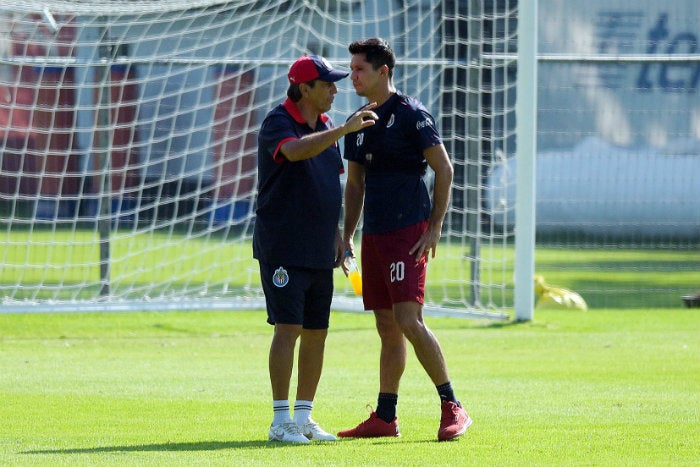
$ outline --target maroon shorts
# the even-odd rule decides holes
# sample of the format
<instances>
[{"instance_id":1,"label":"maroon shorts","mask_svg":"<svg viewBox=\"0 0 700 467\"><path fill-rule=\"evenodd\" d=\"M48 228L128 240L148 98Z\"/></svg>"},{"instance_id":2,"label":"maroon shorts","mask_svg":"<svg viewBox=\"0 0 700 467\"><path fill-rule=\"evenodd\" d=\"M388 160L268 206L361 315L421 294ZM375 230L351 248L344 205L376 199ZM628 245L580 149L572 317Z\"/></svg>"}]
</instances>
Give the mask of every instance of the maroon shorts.
<instances>
[{"instance_id":1,"label":"maroon shorts","mask_svg":"<svg viewBox=\"0 0 700 467\"><path fill-rule=\"evenodd\" d=\"M409 251L427 228L428 222L424 221L395 231L375 234L363 234L361 256L364 307L366 310L391 309L393 304L403 302L417 302L423 305L424 299L427 262L424 255L417 264L414 255L409 254Z\"/></svg>"}]
</instances>

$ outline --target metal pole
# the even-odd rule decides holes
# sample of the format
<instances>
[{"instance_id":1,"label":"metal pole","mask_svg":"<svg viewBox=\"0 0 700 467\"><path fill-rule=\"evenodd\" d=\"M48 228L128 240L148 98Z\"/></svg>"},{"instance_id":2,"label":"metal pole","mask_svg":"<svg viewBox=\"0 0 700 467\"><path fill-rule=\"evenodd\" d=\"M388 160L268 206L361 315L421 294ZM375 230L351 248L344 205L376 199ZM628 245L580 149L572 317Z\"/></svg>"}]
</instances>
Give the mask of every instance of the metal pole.
<instances>
[{"instance_id":1,"label":"metal pole","mask_svg":"<svg viewBox=\"0 0 700 467\"><path fill-rule=\"evenodd\" d=\"M515 297L514 301L515 311L515 321L531 321L534 317L534 283L535 221L536 189L535 182L536 170L537 68L537 0L520 0L518 24L518 48L516 98L516 160L517 164L516 175L515 230Z\"/></svg>"},{"instance_id":2,"label":"metal pole","mask_svg":"<svg viewBox=\"0 0 700 467\"><path fill-rule=\"evenodd\" d=\"M481 302L480 273L481 243L481 186L482 130L481 117L482 113L481 102L481 68L480 63L482 32L482 24L480 20L476 21L472 20L468 25L469 44L467 62L468 86L466 94L466 107L468 111L467 129L466 186L465 192L467 197L464 205L466 209L466 225L469 238L470 254L470 305L479 306ZM478 16L483 17L483 5L481 1L473 0L470 4L470 11L482 13Z\"/></svg>"},{"instance_id":3,"label":"metal pole","mask_svg":"<svg viewBox=\"0 0 700 467\"><path fill-rule=\"evenodd\" d=\"M109 128L110 118L109 112L110 108L109 69L111 53L109 45L99 45L99 54L102 61L97 67L99 102L97 113L97 134L95 152L98 156L98 161L100 177L100 192L98 220L98 227L100 247L100 296L108 296L110 292L110 239L111 205L110 154ZM107 34L102 29L101 42Z\"/></svg>"}]
</instances>

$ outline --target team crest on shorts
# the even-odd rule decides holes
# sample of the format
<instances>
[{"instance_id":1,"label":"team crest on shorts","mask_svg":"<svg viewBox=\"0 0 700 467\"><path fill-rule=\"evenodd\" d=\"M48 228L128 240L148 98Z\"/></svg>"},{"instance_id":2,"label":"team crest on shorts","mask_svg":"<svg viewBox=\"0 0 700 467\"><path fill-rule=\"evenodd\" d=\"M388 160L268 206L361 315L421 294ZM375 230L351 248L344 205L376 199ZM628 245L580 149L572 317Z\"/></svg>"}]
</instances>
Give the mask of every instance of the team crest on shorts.
<instances>
[{"instance_id":1,"label":"team crest on shorts","mask_svg":"<svg viewBox=\"0 0 700 467\"><path fill-rule=\"evenodd\" d=\"M289 282L289 276L287 271L283 267L279 267L274 273L272 279L273 284L277 287L282 287L286 286Z\"/></svg>"}]
</instances>

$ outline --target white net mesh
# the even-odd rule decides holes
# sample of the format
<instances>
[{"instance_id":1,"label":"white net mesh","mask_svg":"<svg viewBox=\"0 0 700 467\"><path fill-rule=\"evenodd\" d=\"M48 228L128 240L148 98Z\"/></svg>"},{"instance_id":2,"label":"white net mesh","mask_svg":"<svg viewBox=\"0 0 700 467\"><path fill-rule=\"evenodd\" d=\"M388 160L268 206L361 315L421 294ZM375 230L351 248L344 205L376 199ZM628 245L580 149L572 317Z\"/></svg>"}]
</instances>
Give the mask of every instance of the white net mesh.
<instances>
[{"instance_id":1,"label":"white net mesh","mask_svg":"<svg viewBox=\"0 0 700 467\"><path fill-rule=\"evenodd\" d=\"M452 205L445 224L444 244L430 267L427 302L429 311L502 317L512 303L512 233L493 226L483 204L484 182L495 154L513 153L514 60L482 61L482 54L515 52L515 2L407 0L399 2L346 0L225 2L186 1L86 1L14 2L0 7L0 226L0 288L4 309L25 308L246 308L263 306L257 267L251 253L256 174L256 131L265 113L285 98L287 66L305 52L321 53L337 66L348 65L347 45L354 39L382 35L392 44L398 59L396 87L419 98L436 117L456 170ZM331 116L339 122L362 103L346 81L341 81ZM337 272L337 307L356 309L359 305L343 275Z\"/></svg>"},{"instance_id":2,"label":"white net mesh","mask_svg":"<svg viewBox=\"0 0 700 467\"><path fill-rule=\"evenodd\" d=\"M74 0L67 1L55 0L46 2L19 0L6 7L7 10L22 13L33 13L47 11L52 14L86 15L91 16L133 14L154 13L158 14L210 7L218 5L233 4L243 5L255 3L266 3L281 4L290 2L254 2L222 0L192 0L184 1L170 0L166 1L158 0Z\"/></svg>"}]
</instances>

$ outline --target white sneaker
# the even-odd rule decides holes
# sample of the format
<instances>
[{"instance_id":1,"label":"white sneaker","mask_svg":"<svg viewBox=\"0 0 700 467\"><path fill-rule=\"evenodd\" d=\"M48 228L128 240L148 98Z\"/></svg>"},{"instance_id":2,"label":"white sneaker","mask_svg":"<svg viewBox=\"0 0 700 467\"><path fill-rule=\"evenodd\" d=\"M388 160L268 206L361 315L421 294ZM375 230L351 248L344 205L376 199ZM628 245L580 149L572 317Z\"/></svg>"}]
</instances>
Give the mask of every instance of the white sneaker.
<instances>
[{"instance_id":1,"label":"white sneaker","mask_svg":"<svg viewBox=\"0 0 700 467\"><path fill-rule=\"evenodd\" d=\"M300 427L301 432L304 436L310 440L325 441L335 441L338 439L333 435L328 433L321 428L318 423L309 418L305 424Z\"/></svg>"},{"instance_id":2,"label":"white sneaker","mask_svg":"<svg viewBox=\"0 0 700 467\"><path fill-rule=\"evenodd\" d=\"M293 422L287 422L276 425L271 425L269 432L269 440L290 443L296 443L307 444L311 442L307 437L302 434L298 426Z\"/></svg>"}]
</instances>

